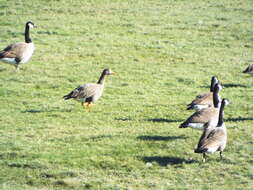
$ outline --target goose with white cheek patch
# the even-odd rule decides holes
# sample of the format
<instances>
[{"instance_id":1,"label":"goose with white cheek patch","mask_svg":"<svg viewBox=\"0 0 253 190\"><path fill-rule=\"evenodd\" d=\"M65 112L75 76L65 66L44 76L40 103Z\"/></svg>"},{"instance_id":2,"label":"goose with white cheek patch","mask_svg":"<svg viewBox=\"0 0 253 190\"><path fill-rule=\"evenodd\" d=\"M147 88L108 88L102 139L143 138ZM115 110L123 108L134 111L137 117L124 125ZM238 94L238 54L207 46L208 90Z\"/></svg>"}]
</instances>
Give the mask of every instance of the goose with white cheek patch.
<instances>
[{"instance_id":1,"label":"goose with white cheek patch","mask_svg":"<svg viewBox=\"0 0 253 190\"><path fill-rule=\"evenodd\" d=\"M33 22L29 21L25 24L25 42L20 42L9 45L6 47L1 51L0 52L0 61L1 61L8 64L14 65L16 68L16 70L18 70L20 65L28 62L31 57L33 54L35 48L31 38L30 35L30 29L34 28L35 26Z\"/></svg>"},{"instance_id":2,"label":"goose with white cheek patch","mask_svg":"<svg viewBox=\"0 0 253 190\"><path fill-rule=\"evenodd\" d=\"M216 151L220 152L220 157L222 160L222 153L226 146L227 140L227 130L223 119L224 119L224 107L230 103L228 99L223 99L220 107L219 116L219 120L217 126L214 128L209 126L212 124L208 123L206 125L204 131L202 135L199 140L199 142L197 148L193 151L196 153L202 153L203 155L203 162L207 161L206 160L206 154L211 153L218 152Z\"/></svg>"},{"instance_id":3,"label":"goose with white cheek patch","mask_svg":"<svg viewBox=\"0 0 253 190\"><path fill-rule=\"evenodd\" d=\"M196 97L191 103L187 105L187 110L189 110L193 109L197 110L197 111L205 108L212 107L213 105L213 96L214 86L219 82L217 78L218 77L213 76L211 79L210 92L208 93L201 94L197 96Z\"/></svg>"},{"instance_id":4,"label":"goose with white cheek patch","mask_svg":"<svg viewBox=\"0 0 253 190\"><path fill-rule=\"evenodd\" d=\"M219 92L222 88L220 84L219 83L215 85L213 95L213 101L214 107L205 108L195 112L184 122L178 127L181 128L186 128L190 127L191 128L203 130L204 129L204 125L209 122L214 126L216 126L218 122L219 109L221 101L220 102Z\"/></svg>"},{"instance_id":5,"label":"goose with white cheek patch","mask_svg":"<svg viewBox=\"0 0 253 190\"><path fill-rule=\"evenodd\" d=\"M66 100L70 99L74 99L80 102L81 102L81 104L84 108L88 108L90 111L90 107L95 104L91 104L95 102L102 96L105 82L105 76L115 74L114 72L113 72L109 69L104 69L97 83L90 83L84 84L78 87L72 91L68 94L62 97Z\"/></svg>"}]
</instances>

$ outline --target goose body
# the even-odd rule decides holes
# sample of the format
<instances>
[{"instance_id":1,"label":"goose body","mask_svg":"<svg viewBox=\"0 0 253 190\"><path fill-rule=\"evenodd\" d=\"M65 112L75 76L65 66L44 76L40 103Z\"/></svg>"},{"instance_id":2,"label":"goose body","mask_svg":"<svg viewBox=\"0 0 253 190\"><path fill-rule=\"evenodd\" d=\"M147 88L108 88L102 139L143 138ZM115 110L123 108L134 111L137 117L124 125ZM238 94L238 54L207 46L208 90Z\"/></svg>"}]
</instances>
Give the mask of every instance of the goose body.
<instances>
[{"instance_id":1,"label":"goose body","mask_svg":"<svg viewBox=\"0 0 253 190\"><path fill-rule=\"evenodd\" d=\"M219 108L211 107L209 108L202 109L198 111L197 111L190 116L187 120L180 125L180 128L186 128L188 127L196 129L203 130L206 123L210 122L215 125L218 121L218 118Z\"/></svg>"},{"instance_id":2,"label":"goose body","mask_svg":"<svg viewBox=\"0 0 253 190\"><path fill-rule=\"evenodd\" d=\"M205 108L212 107L213 105L213 96L214 86L219 82L217 78L218 77L213 76L211 79L210 92L208 93L204 93L197 96L196 97L191 103L187 105L187 110L193 109L197 110L197 111Z\"/></svg>"},{"instance_id":3,"label":"goose body","mask_svg":"<svg viewBox=\"0 0 253 190\"><path fill-rule=\"evenodd\" d=\"M213 153L219 151L220 153L221 159L222 157L222 153L226 146L227 140L227 130L225 124L223 120L224 110L225 105L229 104L229 102L227 99L223 99L221 105L219 112L219 117L218 124L214 127L213 128L211 123L207 123L205 126L205 128L199 140L198 145L194 152L197 153L202 153L203 155L203 161L205 161L206 155L206 154L211 153Z\"/></svg>"},{"instance_id":4,"label":"goose body","mask_svg":"<svg viewBox=\"0 0 253 190\"><path fill-rule=\"evenodd\" d=\"M26 63L29 61L33 54L35 47L30 37L30 32L29 34L30 29L34 27L34 24L30 21L26 23L25 30L25 42L20 42L9 45L6 47L1 51L0 52L0 60L5 63L13 65L18 69L19 65L22 64Z\"/></svg>"},{"instance_id":5,"label":"goose body","mask_svg":"<svg viewBox=\"0 0 253 190\"><path fill-rule=\"evenodd\" d=\"M104 69L97 83L90 83L84 84L79 86L69 93L62 97L66 100L70 99L74 99L82 103L82 106L86 106L87 107L91 106L91 103L93 103L97 101L102 95L104 87L105 76L108 75L114 74L111 70L107 69ZM87 105L84 105L84 103L87 103Z\"/></svg>"},{"instance_id":6,"label":"goose body","mask_svg":"<svg viewBox=\"0 0 253 190\"><path fill-rule=\"evenodd\" d=\"M204 129L204 125L209 122L210 123L215 126L217 126L216 125L218 121L219 110L220 102L219 92L221 89L221 85L218 83L217 83L214 88L213 98L214 106L215 107L210 107L197 111L194 113L179 126L179 128L186 128L190 127L191 128L203 130Z\"/></svg>"},{"instance_id":7,"label":"goose body","mask_svg":"<svg viewBox=\"0 0 253 190\"><path fill-rule=\"evenodd\" d=\"M71 99L72 98L76 100L84 103L85 102L94 102L98 100L101 96L103 92L104 86L104 84L89 83L87 84L85 84L81 85L75 89L65 96L64 97L65 100Z\"/></svg>"}]
</instances>

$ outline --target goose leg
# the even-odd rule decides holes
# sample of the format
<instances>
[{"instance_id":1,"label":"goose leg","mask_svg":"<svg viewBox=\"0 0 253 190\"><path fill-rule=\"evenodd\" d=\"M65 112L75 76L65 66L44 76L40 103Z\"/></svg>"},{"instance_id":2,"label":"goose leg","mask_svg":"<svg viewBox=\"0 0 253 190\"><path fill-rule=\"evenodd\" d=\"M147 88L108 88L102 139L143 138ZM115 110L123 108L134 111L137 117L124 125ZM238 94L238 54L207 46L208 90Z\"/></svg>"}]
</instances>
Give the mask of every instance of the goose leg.
<instances>
[{"instance_id":1,"label":"goose leg","mask_svg":"<svg viewBox=\"0 0 253 190\"><path fill-rule=\"evenodd\" d=\"M203 160L202 160L204 164L206 161L206 155L207 154L203 153Z\"/></svg>"},{"instance_id":2,"label":"goose leg","mask_svg":"<svg viewBox=\"0 0 253 190\"><path fill-rule=\"evenodd\" d=\"M95 105L96 104L92 104L92 102L89 102L87 105L88 111L91 111L91 107Z\"/></svg>"},{"instance_id":3,"label":"goose leg","mask_svg":"<svg viewBox=\"0 0 253 190\"><path fill-rule=\"evenodd\" d=\"M222 152L221 150L220 152L220 159L222 160L223 159Z\"/></svg>"},{"instance_id":4,"label":"goose leg","mask_svg":"<svg viewBox=\"0 0 253 190\"><path fill-rule=\"evenodd\" d=\"M81 106L83 106L84 109L87 107L88 103L83 102L82 101Z\"/></svg>"},{"instance_id":5,"label":"goose leg","mask_svg":"<svg viewBox=\"0 0 253 190\"><path fill-rule=\"evenodd\" d=\"M18 72L19 70L19 66L20 65L16 64L15 65L16 70L14 71Z\"/></svg>"}]
</instances>

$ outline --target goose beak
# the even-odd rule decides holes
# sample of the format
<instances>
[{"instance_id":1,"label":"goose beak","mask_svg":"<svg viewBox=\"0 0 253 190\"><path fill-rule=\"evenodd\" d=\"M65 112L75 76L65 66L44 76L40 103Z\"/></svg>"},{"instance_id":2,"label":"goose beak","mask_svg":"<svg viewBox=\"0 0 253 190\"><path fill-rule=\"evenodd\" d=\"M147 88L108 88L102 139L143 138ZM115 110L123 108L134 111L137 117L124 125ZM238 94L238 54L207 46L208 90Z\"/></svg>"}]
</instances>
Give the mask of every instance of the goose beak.
<instances>
[{"instance_id":1,"label":"goose beak","mask_svg":"<svg viewBox=\"0 0 253 190\"><path fill-rule=\"evenodd\" d=\"M116 73L115 72L111 72L110 75L116 75Z\"/></svg>"}]
</instances>

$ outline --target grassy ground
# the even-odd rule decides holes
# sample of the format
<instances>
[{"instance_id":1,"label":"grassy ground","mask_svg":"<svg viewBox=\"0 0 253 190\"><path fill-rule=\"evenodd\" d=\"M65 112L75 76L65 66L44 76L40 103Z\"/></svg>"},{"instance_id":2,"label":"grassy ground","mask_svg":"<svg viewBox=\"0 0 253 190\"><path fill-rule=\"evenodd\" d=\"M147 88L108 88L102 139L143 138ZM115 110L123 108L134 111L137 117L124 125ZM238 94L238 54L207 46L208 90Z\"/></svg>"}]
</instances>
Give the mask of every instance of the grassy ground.
<instances>
[{"instance_id":1,"label":"grassy ground","mask_svg":"<svg viewBox=\"0 0 253 190\"><path fill-rule=\"evenodd\" d=\"M62 0L54 1L44 0L14 1L0 0L0 44L1 48L10 43L23 40L24 22L31 20L40 27L33 30L31 35L37 48L32 60L17 73L13 71L14 67L4 64L0 64L0 184L0 189L12 190L27 189L158 189L253 189L253 141L253 106L252 102L253 90L252 76L240 72L253 62L253 30L253 5L251 0L210 1L196 0L192 1L166 0L104 0L76 1ZM220 161L217 154L211 155L207 163L201 164L201 156L193 152L201 132L190 129L178 129L178 125L192 113L184 109L196 94L207 91L211 75L216 75L226 87L222 92L222 96L230 99L234 103L226 108L225 114L229 137L224 160ZM63 101L61 97L77 86L86 82L96 82L103 68L110 68L118 74L107 78L105 93L91 112L86 112L76 101Z\"/></svg>"}]
</instances>

